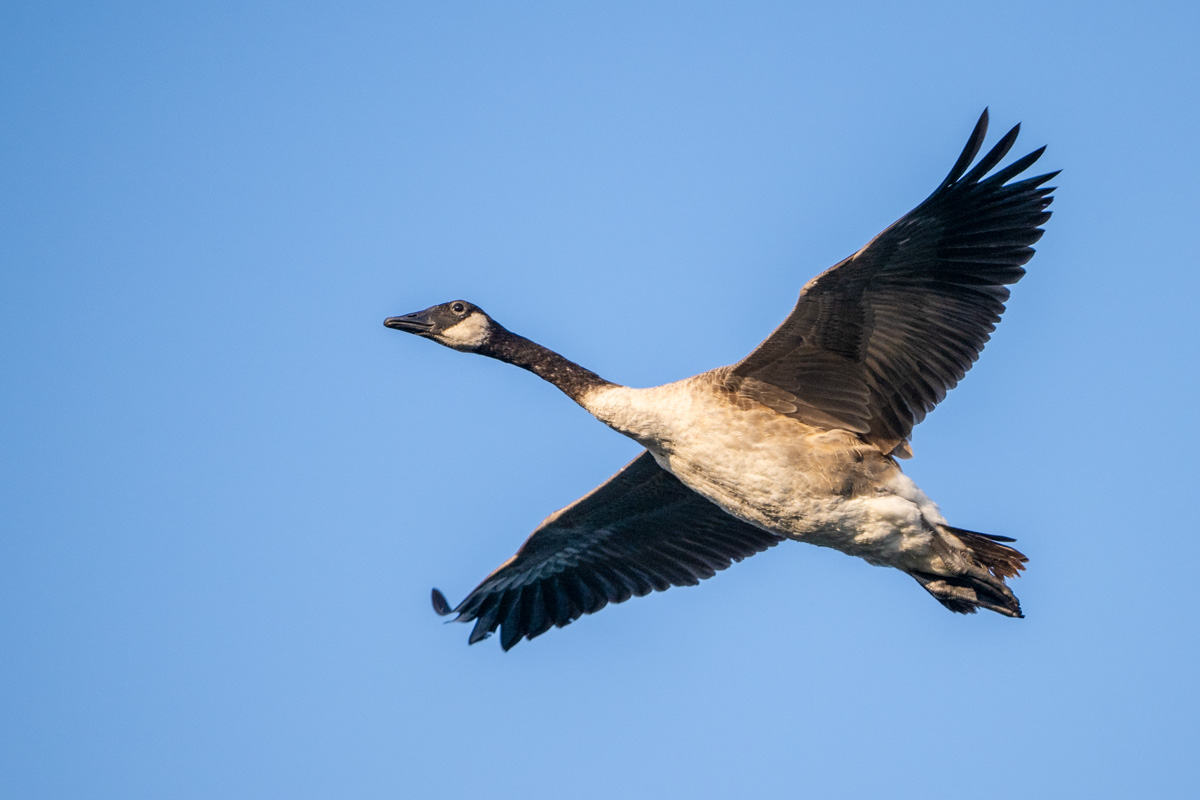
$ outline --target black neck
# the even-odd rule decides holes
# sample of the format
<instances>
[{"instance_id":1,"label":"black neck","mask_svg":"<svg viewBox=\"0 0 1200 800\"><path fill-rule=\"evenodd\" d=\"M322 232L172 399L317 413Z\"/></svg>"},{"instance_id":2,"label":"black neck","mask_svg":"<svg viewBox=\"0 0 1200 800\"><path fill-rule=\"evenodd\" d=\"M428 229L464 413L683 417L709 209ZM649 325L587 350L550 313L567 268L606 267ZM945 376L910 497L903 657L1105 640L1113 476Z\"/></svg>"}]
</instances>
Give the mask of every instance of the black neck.
<instances>
[{"instance_id":1,"label":"black neck","mask_svg":"<svg viewBox=\"0 0 1200 800\"><path fill-rule=\"evenodd\" d=\"M591 371L536 343L496 325L492 331L487 343L476 352L506 362L528 370L556 386L577 402L587 391L612 384Z\"/></svg>"}]
</instances>

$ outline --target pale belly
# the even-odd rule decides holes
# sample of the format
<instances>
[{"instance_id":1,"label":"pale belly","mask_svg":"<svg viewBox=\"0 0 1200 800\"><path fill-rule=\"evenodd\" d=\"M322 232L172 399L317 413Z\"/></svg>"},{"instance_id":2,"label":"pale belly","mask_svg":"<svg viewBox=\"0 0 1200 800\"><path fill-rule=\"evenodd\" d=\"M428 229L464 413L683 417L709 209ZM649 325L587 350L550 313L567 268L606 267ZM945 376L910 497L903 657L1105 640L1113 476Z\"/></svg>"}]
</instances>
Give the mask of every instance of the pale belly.
<instances>
[{"instance_id":1,"label":"pale belly","mask_svg":"<svg viewBox=\"0 0 1200 800\"><path fill-rule=\"evenodd\" d=\"M931 558L932 525L945 522L933 503L892 461L850 432L818 430L772 412L731 411L719 407L713 414L691 414L687 429L650 448L658 463L688 486L736 517L798 541L833 548L878 565L914 569L928 568Z\"/></svg>"},{"instance_id":2,"label":"pale belly","mask_svg":"<svg viewBox=\"0 0 1200 800\"><path fill-rule=\"evenodd\" d=\"M678 455L661 457L656 453L656 460L688 486L734 516L797 541L836 549L874 564L909 569L926 568L932 558L930 523L940 521L940 515L930 520L931 503L909 479L898 472L891 485L869 495L849 496L830 494L781 468L785 465L763 461L742 461L745 471L737 471L739 458L715 468L710 464L698 464Z\"/></svg>"}]
</instances>

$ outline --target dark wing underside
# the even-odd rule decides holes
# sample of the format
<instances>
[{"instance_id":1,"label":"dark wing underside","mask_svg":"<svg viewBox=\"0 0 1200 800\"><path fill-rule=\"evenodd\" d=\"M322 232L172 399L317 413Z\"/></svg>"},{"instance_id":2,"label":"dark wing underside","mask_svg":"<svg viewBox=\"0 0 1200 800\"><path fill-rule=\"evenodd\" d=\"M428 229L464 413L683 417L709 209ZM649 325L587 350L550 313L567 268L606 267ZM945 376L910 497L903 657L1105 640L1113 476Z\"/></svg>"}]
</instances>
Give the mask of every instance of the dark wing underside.
<instances>
[{"instance_id":1,"label":"dark wing underside","mask_svg":"<svg viewBox=\"0 0 1200 800\"><path fill-rule=\"evenodd\" d=\"M531 639L554 626L561 627L606 605L674 586L691 585L779 542L782 538L738 520L682 484L645 452L591 493L547 518L512 557L483 581L453 610L438 590L433 591L434 608L441 614L457 613L456 621L476 621L469 640L473 644L500 628L502 649L508 650L523 637Z\"/></svg>"},{"instance_id":2,"label":"dark wing underside","mask_svg":"<svg viewBox=\"0 0 1200 800\"><path fill-rule=\"evenodd\" d=\"M928 199L872 240L866 247L808 282L790 316L753 352L729 370L728 387L811 425L855 431L887 453L905 456L910 431L961 379L979 355L1004 310L1010 285L1019 280L1048 219L1053 187L1043 187L1057 172L1009 183L1041 157L1044 147L987 176L1013 146L1020 126L1015 127L968 172L985 138L989 114L985 110L951 173Z\"/></svg>"}]
</instances>

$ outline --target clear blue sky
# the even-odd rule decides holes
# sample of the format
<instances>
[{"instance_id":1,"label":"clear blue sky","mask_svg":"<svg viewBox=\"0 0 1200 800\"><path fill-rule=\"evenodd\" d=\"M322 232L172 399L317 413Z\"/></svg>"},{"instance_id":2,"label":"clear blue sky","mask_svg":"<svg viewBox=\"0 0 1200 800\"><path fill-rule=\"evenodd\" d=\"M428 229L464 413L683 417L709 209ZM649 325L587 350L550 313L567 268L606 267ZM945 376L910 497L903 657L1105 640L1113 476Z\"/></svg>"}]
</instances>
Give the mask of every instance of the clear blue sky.
<instances>
[{"instance_id":1,"label":"clear blue sky","mask_svg":"<svg viewBox=\"0 0 1200 800\"><path fill-rule=\"evenodd\" d=\"M705 3L12 4L0 14L0 795L8 798L691 797L1181 796L1195 787L1197 692L1197 260L1200 13L1192 3L709 4ZM547 514L592 488L638 451L530 374L383 329L381 319L459 297L617 382L649 386L739 359L782 319L806 279L854 250L929 193L949 168L985 104L996 136L1021 120L1020 153L1048 143L1044 167L1064 169L1049 231L978 366L916 432L909 471L956 525L1017 537L1032 563L1015 586L1029 618L950 615L905 575L790 542L702 584L619 605L503 654L495 640L467 648L467 626L442 625L428 605L433 584L458 600Z\"/></svg>"}]
</instances>

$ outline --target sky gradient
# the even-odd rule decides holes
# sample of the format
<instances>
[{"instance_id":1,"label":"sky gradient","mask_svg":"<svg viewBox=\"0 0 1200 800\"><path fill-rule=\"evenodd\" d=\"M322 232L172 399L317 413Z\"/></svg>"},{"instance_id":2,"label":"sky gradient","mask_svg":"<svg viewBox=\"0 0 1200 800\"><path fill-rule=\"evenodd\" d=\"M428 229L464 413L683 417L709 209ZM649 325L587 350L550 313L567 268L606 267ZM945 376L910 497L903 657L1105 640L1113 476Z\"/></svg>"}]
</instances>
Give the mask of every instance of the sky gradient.
<instances>
[{"instance_id":1,"label":"sky gradient","mask_svg":"<svg viewBox=\"0 0 1200 800\"><path fill-rule=\"evenodd\" d=\"M1194 4L944 3L806 6L792 3L420 4L5 4L0 24L0 796L17 798L652 797L1182 796L1195 789L1197 637L1195 486L1198 268L1195 252L1200 13ZM624 385L655 385L740 359L784 317L807 279L852 252L936 188L986 105L992 110L991 142L1022 121L1014 157L1048 143L1040 167L1064 170L1046 234L980 363L915 432L908 472L958 526L1016 537L1030 568L1014 585L1028 618L950 615L909 578L830 551L788 542L702 583L614 606L503 654L495 638L468 648L468 626L442 625L428 604L434 584L457 602L549 513L589 491L639 451L529 373L384 329L383 318L464 297L505 325Z\"/></svg>"}]
</instances>

